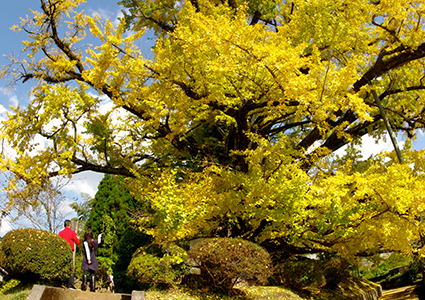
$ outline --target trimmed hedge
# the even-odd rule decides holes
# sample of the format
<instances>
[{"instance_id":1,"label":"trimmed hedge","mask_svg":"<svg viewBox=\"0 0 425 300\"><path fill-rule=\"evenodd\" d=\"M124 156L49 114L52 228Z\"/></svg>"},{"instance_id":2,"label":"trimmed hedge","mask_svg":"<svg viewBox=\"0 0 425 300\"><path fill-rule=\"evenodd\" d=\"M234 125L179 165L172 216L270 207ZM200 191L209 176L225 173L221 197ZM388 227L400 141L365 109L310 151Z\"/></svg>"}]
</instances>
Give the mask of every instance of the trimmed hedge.
<instances>
[{"instance_id":1,"label":"trimmed hedge","mask_svg":"<svg viewBox=\"0 0 425 300\"><path fill-rule=\"evenodd\" d=\"M1 241L0 246L1 255L5 261L4 268L8 271L11 278L19 279L24 282L47 282L51 283L58 280L63 280L71 276L72 268L72 251L68 243L59 236L53 233L45 231L33 229L19 229L8 232Z\"/></svg>"},{"instance_id":2,"label":"trimmed hedge","mask_svg":"<svg viewBox=\"0 0 425 300\"><path fill-rule=\"evenodd\" d=\"M159 258L153 255L149 254L143 254L139 255L132 260L128 268L128 276L135 279L140 283L168 284L172 284L176 282L179 277L173 269L173 261L166 256Z\"/></svg>"},{"instance_id":3,"label":"trimmed hedge","mask_svg":"<svg viewBox=\"0 0 425 300\"><path fill-rule=\"evenodd\" d=\"M179 283L181 278L186 272L186 267L184 263L185 251L181 248L175 245L169 245L169 256L161 245L154 244L149 244L151 245L141 247L135 252L127 270L127 276L141 284L164 286Z\"/></svg>"},{"instance_id":4,"label":"trimmed hedge","mask_svg":"<svg viewBox=\"0 0 425 300\"><path fill-rule=\"evenodd\" d=\"M201 276L209 282L214 287L224 291L228 291L232 289L234 285L239 278L247 278L255 280L260 283L265 283L269 277L273 274L272 263L269 253L257 244L238 238L213 238L203 240L194 246L188 253L189 257L201 268Z\"/></svg>"},{"instance_id":5,"label":"trimmed hedge","mask_svg":"<svg viewBox=\"0 0 425 300\"><path fill-rule=\"evenodd\" d=\"M337 257L323 258L319 260L315 260L302 257L294 256L284 261L280 262L275 265L274 274L270 279L271 284L287 287L294 291L317 293L318 291L329 290L337 290L340 284L346 280L352 277L349 270L349 264L344 260Z\"/></svg>"}]
</instances>

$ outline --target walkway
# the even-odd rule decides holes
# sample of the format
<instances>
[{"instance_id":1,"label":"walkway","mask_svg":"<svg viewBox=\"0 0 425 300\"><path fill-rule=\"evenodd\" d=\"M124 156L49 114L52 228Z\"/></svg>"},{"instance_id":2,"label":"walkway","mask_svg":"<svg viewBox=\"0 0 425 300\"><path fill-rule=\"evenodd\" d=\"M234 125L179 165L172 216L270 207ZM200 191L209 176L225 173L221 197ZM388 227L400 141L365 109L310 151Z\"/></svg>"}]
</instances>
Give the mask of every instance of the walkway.
<instances>
[{"instance_id":1,"label":"walkway","mask_svg":"<svg viewBox=\"0 0 425 300\"><path fill-rule=\"evenodd\" d=\"M132 294L125 294L99 293L85 292L77 290L71 290L55 287L36 285L34 285L27 299L28 300L53 300L51 299L60 300L145 300L145 291L132 291Z\"/></svg>"},{"instance_id":2,"label":"walkway","mask_svg":"<svg viewBox=\"0 0 425 300\"><path fill-rule=\"evenodd\" d=\"M404 287L396 289L384 291L382 297L378 299L380 300L420 300L416 294L414 290L415 290L416 286L407 286L409 287Z\"/></svg>"}]
</instances>

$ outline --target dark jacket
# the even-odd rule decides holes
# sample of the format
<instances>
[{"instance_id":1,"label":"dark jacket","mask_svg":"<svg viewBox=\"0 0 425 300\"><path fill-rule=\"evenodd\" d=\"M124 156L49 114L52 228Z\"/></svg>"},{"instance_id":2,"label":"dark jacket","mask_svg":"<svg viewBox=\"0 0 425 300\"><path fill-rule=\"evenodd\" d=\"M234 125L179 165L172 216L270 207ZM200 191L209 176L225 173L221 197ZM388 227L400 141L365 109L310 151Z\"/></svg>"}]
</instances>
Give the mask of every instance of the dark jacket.
<instances>
[{"instance_id":1,"label":"dark jacket","mask_svg":"<svg viewBox=\"0 0 425 300\"><path fill-rule=\"evenodd\" d=\"M84 255L82 263L82 269L83 271L90 270L97 271L99 268L98 262L96 258L96 252L98 248L98 246L100 242L100 238L97 239L99 240L93 240L93 248L89 248L87 240L83 243ZM90 258L91 264L88 264L88 258L87 260L88 255ZM87 247L89 250L89 255L87 252Z\"/></svg>"}]
</instances>

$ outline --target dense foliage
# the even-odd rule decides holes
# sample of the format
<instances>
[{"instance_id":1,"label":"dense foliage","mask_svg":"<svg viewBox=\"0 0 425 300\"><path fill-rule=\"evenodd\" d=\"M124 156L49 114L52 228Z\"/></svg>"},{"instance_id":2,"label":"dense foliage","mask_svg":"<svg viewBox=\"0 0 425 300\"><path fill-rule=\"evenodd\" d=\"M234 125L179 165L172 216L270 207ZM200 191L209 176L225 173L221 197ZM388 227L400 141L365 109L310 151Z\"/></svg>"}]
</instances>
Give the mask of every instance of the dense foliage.
<instances>
[{"instance_id":1,"label":"dense foliage","mask_svg":"<svg viewBox=\"0 0 425 300\"><path fill-rule=\"evenodd\" d=\"M114 263L113 271L115 284L117 290L129 291L137 288L137 280L133 280L127 276L127 269L136 250L142 246L147 244L150 240L148 236L142 232L140 232L136 229L131 227L132 228L128 228L117 244L115 252L117 259Z\"/></svg>"},{"instance_id":2,"label":"dense foliage","mask_svg":"<svg viewBox=\"0 0 425 300\"><path fill-rule=\"evenodd\" d=\"M67 279L71 275L72 269L72 252L68 243L63 239L57 235L47 231L32 229L16 229L8 232L2 239L0 244L1 250L5 258L4 268L8 271L11 278L19 279L24 282L56 282Z\"/></svg>"},{"instance_id":3,"label":"dense foliage","mask_svg":"<svg viewBox=\"0 0 425 300\"><path fill-rule=\"evenodd\" d=\"M152 244L147 246L139 248L134 254L128 268L127 276L146 286L158 285L161 286L179 283L182 277L185 273L186 268L184 262L185 251L179 247L175 245L168 246L168 249L163 249L160 245Z\"/></svg>"},{"instance_id":4,"label":"dense foliage","mask_svg":"<svg viewBox=\"0 0 425 300\"><path fill-rule=\"evenodd\" d=\"M114 176L106 173L104 177L100 182L95 197L91 201L91 210L85 226L95 232L103 232L108 225L108 221L105 217L110 217L114 226L113 230L116 235L123 235L126 229L129 225L130 213L135 210L136 205L136 201L128 189L125 184L125 178L118 176ZM112 243L115 242L118 236L111 236Z\"/></svg>"},{"instance_id":5,"label":"dense foliage","mask_svg":"<svg viewBox=\"0 0 425 300\"><path fill-rule=\"evenodd\" d=\"M179 278L178 275L174 271L172 262L169 257L165 256L161 258L150 254L139 254L132 260L129 266L127 275L141 283L149 284L153 285L158 284L170 284L177 283Z\"/></svg>"},{"instance_id":6,"label":"dense foliage","mask_svg":"<svg viewBox=\"0 0 425 300\"><path fill-rule=\"evenodd\" d=\"M112 256L113 253L120 239L130 228L131 213L134 213L136 206L136 201L129 191L124 182L124 178L122 177L106 174L99 184L95 197L90 201L91 207L89 216L85 226L96 234L103 232L101 254L105 256Z\"/></svg>"},{"instance_id":7,"label":"dense foliage","mask_svg":"<svg viewBox=\"0 0 425 300\"><path fill-rule=\"evenodd\" d=\"M126 184L124 177L106 174L99 184L98 190L94 198L90 202L91 208L89 216L85 225L86 229L90 229L97 234L103 232L102 243L98 251L98 255L101 261L108 262L101 265L105 272L113 273L117 290L127 289L131 290L131 284L126 276L127 268L134 252L140 247L148 243L149 237L145 234L140 232L130 222L136 212L137 201L131 194Z\"/></svg>"},{"instance_id":8,"label":"dense foliage","mask_svg":"<svg viewBox=\"0 0 425 300\"><path fill-rule=\"evenodd\" d=\"M188 253L189 257L195 262L201 270L201 275L208 278L214 287L227 291L231 289L239 278L248 278L264 284L273 273L271 259L267 251L255 244L251 242L236 238L215 238L213 239L205 239L193 246Z\"/></svg>"},{"instance_id":9,"label":"dense foliage","mask_svg":"<svg viewBox=\"0 0 425 300\"><path fill-rule=\"evenodd\" d=\"M29 34L22 55L10 58L11 64L3 67L1 75L15 83L19 80L33 82L30 104L14 109L2 126L1 136L17 155L11 157L1 156L0 167L18 174L27 182L41 182L51 176L76 173L89 170L133 178L131 190L148 209L149 213L139 214L138 226L159 242L165 243L200 237L239 237L264 245L271 254L285 252L294 254L326 252L346 257L363 255L381 251L421 252L422 245L412 242L420 239L422 228L419 214L425 210L424 150L413 150L407 138L403 151L404 163L400 165L394 153L383 153L365 162L355 151L337 152L342 146L360 145L362 137L368 135L379 140L386 132L382 115L373 96L376 91L393 128L413 139L424 127L425 105L423 75L425 51L424 0L413 1L399 0L362 1L304 0L285 1L123 0L127 13L116 28L112 22L79 12L78 5L84 0L40 0L41 10L30 15L13 29ZM140 45L149 29L157 37L150 57L144 57ZM41 138L46 142L44 148L38 147Z\"/></svg>"},{"instance_id":10,"label":"dense foliage","mask_svg":"<svg viewBox=\"0 0 425 300\"><path fill-rule=\"evenodd\" d=\"M322 259L318 260L308 259L304 257L293 257L277 264L275 267L275 271L271 280L272 283L279 286L285 286L293 290L316 292L322 289L336 289L339 283L352 276L351 275L347 268L347 263L338 258Z\"/></svg>"}]
</instances>

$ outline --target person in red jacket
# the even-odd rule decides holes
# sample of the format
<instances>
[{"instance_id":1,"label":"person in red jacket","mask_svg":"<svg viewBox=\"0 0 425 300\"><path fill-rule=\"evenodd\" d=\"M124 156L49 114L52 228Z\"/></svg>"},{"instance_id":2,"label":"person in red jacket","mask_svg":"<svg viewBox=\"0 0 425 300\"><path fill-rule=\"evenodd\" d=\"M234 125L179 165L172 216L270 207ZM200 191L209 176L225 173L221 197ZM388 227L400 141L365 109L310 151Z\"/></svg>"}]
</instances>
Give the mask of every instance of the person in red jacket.
<instances>
[{"instance_id":1,"label":"person in red jacket","mask_svg":"<svg viewBox=\"0 0 425 300\"><path fill-rule=\"evenodd\" d=\"M76 244L77 246L80 242L79 238L78 238L76 233L71 228L71 221L69 220L65 220L64 225L65 228L61 231L59 232L59 236L66 240L71 247L72 251L74 251L75 247ZM70 289L75 289L74 284L74 276L72 275L68 280L67 287Z\"/></svg>"}]
</instances>

